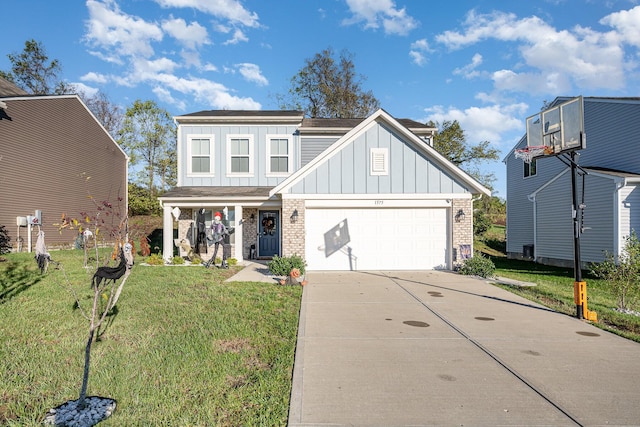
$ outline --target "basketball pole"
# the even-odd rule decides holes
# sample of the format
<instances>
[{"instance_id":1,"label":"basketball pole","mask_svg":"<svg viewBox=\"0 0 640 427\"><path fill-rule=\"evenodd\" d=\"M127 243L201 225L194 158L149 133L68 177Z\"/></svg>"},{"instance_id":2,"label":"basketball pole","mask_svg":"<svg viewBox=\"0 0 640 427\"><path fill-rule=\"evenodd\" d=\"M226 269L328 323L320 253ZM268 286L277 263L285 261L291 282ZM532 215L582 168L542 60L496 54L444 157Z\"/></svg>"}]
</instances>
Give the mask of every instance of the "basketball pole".
<instances>
[{"instance_id":1,"label":"basketball pole","mask_svg":"<svg viewBox=\"0 0 640 427\"><path fill-rule=\"evenodd\" d=\"M581 227L580 220L580 216L578 212L578 208L582 209L581 203L578 199L578 194L576 181L577 167L575 156L575 151L571 151L570 161L571 165L572 212L574 234L574 274L575 278L574 285L574 299L576 306L576 317L579 319L586 319L592 321L597 322L597 313L588 310L587 301L587 289L586 282L583 281L581 267L580 241Z\"/></svg>"}]
</instances>

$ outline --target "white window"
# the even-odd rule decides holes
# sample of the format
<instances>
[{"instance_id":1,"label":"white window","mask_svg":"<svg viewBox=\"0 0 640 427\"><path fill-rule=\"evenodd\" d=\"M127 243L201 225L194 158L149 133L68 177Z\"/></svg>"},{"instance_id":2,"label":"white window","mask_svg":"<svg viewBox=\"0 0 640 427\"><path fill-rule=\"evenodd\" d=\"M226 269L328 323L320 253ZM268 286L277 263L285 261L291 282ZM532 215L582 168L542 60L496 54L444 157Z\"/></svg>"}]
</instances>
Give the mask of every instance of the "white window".
<instances>
[{"instance_id":1,"label":"white window","mask_svg":"<svg viewBox=\"0 0 640 427\"><path fill-rule=\"evenodd\" d=\"M529 163L527 162L523 162L524 165L523 176L525 178L532 176L535 176L537 173L537 168L536 159L534 159Z\"/></svg>"},{"instance_id":2,"label":"white window","mask_svg":"<svg viewBox=\"0 0 640 427\"><path fill-rule=\"evenodd\" d=\"M188 175L201 175L214 176L214 135L187 135L187 149L189 161L188 166Z\"/></svg>"},{"instance_id":3,"label":"white window","mask_svg":"<svg viewBox=\"0 0 640 427\"><path fill-rule=\"evenodd\" d=\"M266 135L267 145L266 153L267 157L267 176L286 176L292 173L292 146L293 144L291 135Z\"/></svg>"},{"instance_id":4,"label":"white window","mask_svg":"<svg viewBox=\"0 0 640 427\"><path fill-rule=\"evenodd\" d=\"M371 148L370 165L370 175L388 175L388 148Z\"/></svg>"},{"instance_id":5,"label":"white window","mask_svg":"<svg viewBox=\"0 0 640 427\"><path fill-rule=\"evenodd\" d=\"M248 177L253 176L254 170L254 158L253 135L228 135L227 140L227 176L231 176Z\"/></svg>"}]
</instances>

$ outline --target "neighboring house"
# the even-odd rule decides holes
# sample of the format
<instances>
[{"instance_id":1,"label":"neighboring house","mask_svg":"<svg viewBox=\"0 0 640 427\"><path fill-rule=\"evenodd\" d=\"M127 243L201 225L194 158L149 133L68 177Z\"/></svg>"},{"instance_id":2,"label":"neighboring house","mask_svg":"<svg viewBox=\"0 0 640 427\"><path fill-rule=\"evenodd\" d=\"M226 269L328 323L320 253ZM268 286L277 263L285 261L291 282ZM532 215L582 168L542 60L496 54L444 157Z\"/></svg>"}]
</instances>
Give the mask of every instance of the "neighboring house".
<instances>
[{"instance_id":1,"label":"neighboring house","mask_svg":"<svg viewBox=\"0 0 640 427\"><path fill-rule=\"evenodd\" d=\"M33 216L40 210L41 229L45 231L47 246L73 245L78 231L65 231L60 233L54 224L59 222L63 213L73 217L80 217L83 212L96 212L96 208L89 196L99 203L107 200L125 216L127 211L127 168L128 158L124 152L76 95L55 95L50 96L30 95L0 77L0 224L6 226L16 249L18 245L18 238L22 238L21 250L28 250L30 236L32 252L35 248L38 227L33 227L29 236L27 227L18 227L18 218Z\"/></svg>"},{"instance_id":2,"label":"neighboring house","mask_svg":"<svg viewBox=\"0 0 640 427\"><path fill-rule=\"evenodd\" d=\"M577 192L581 202L584 195L583 232L580 237L580 256L583 266L591 262L602 262L606 252L616 255L623 249L626 237L634 229L640 232L640 110L640 98L615 98L583 97L586 148L578 151L577 164L588 174L576 178ZM514 150L526 146L526 135L504 159L507 169L507 255L511 258L532 258L539 263L563 266L574 266L574 240L571 191L571 175L569 166L556 157L539 158L529 165L514 157ZM562 97L555 99L550 108L565 102L571 98Z\"/></svg>"},{"instance_id":3,"label":"neighboring house","mask_svg":"<svg viewBox=\"0 0 640 427\"><path fill-rule=\"evenodd\" d=\"M473 243L473 198L491 192L438 153L431 145L435 129L411 120L395 119L382 109L365 119L306 119L300 111L206 111L175 117L178 126L178 186L159 198L164 211L164 258L169 261L173 257L174 241L188 240L206 259L212 252L194 244L197 237L196 223L198 215L209 228L214 211L227 212L227 224L236 230L231 236L231 256L240 261L254 255L260 258L297 255L305 259L310 270L450 269L459 259L460 245L469 253ZM173 236L174 218L178 218L178 236Z\"/></svg>"}]
</instances>

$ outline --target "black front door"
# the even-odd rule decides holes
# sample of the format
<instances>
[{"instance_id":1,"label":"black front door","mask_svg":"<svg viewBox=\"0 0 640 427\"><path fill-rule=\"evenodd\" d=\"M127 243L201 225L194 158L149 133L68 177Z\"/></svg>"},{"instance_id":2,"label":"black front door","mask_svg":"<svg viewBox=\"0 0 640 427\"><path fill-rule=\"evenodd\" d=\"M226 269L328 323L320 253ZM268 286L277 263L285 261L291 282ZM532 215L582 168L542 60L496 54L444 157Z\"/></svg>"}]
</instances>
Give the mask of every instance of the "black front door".
<instances>
[{"instance_id":1,"label":"black front door","mask_svg":"<svg viewBox=\"0 0 640 427\"><path fill-rule=\"evenodd\" d=\"M280 234L279 213L278 211L260 211L259 216L260 220L259 227L259 234L258 238L259 242L259 246L258 255L261 257L272 257L275 255L279 255Z\"/></svg>"}]
</instances>

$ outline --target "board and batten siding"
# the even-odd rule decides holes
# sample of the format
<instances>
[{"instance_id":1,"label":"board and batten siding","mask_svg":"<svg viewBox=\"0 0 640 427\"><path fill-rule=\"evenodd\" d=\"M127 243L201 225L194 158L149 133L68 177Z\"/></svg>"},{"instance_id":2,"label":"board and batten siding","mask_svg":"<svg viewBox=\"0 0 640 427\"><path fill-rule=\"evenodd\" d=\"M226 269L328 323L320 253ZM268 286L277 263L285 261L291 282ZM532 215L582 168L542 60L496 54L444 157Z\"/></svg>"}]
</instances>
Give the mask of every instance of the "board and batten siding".
<instances>
[{"instance_id":1,"label":"board and batten siding","mask_svg":"<svg viewBox=\"0 0 640 427\"><path fill-rule=\"evenodd\" d=\"M439 194L464 193L468 192L452 175L414 148L386 126L379 123L367 130L350 143L331 155L329 159L318 165L303 178L289 189L289 193L298 194L424 194L431 193ZM388 148L388 175L370 175L370 157L372 148Z\"/></svg>"},{"instance_id":2,"label":"board and batten siding","mask_svg":"<svg viewBox=\"0 0 640 427\"><path fill-rule=\"evenodd\" d=\"M296 126L279 125L237 125L223 126L201 125L180 125L178 135L178 157L180 161L178 173L178 181L180 186L275 186L284 180L287 176L267 176L267 135L287 135L293 138L293 152L290 157L292 164L292 173L300 167L298 159L299 155L299 146ZM227 177L227 135L253 135L253 177ZM213 135L214 141L214 176L188 176L188 169L188 137L195 135Z\"/></svg>"}]
</instances>

